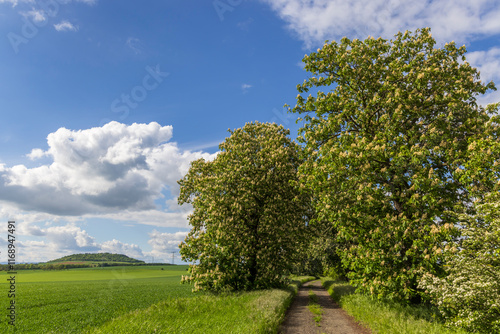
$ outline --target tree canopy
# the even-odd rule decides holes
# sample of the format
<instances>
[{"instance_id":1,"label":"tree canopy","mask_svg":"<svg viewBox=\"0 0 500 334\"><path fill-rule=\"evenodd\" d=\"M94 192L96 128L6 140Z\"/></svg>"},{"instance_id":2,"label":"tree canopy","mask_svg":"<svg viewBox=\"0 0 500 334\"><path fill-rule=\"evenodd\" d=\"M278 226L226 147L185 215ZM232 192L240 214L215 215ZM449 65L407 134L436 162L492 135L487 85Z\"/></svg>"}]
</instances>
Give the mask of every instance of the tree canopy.
<instances>
[{"instance_id":1,"label":"tree canopy","mask_svg":"<svg viewBox=\"0 0 500 334\"><path fill-rule=\"evenodd\" d=\"M318 221L332 222L338 232L338 242L343 245L340 254L352 283L360 290L377 296L406 300L417 299L422 291L416 286L424 273L439 274L442 270L442 250L446 242L453 241L459 234L453 212L471 202L471 190L461 177L467 163L469 142L483 137L491 126L490 117L497 107L493 105L483 108L477 104L476 97L495 87L493 83L483 84L479 79L479 72L465 60L466 47L458 47L452 42L439 49L428 28L414 32L398 33L393 40L368 38L363 40L343 38L340 42L327 43L319 50L304 57L305 69L313 75L298 87L297 105L291 110L302 115L303 125L299 139L304 144L308 158L300 170L301 182L314 194ZM319 90L316 96L301 96L313 88Z\"/></svg>"},{"instance_id":2,"label":"tree canopy","mask_svg":"<svg viewBox=\"0 0 500 334\"><path fill-rule=\"evenodd\" d=\"M301 245L309 212L310 200L306 194L297 192L297 171L301 162L300 147L288 138L289 131L275 124L254 122L246 124L243 128L230 131L231 135L219 147L221 151L213 161L198 160L193 162L187 175L179 181L181 190L178 204L189 203L193 205L194 211L189 217L189 222L192 228L185 240L180 246L180 252L183 260L193 262L190 267L190 275L183 278L184 282L194 282L194 290L246 290L282 286L286 280L283 275L290 269Z\"/></svg>"}]
</instances>

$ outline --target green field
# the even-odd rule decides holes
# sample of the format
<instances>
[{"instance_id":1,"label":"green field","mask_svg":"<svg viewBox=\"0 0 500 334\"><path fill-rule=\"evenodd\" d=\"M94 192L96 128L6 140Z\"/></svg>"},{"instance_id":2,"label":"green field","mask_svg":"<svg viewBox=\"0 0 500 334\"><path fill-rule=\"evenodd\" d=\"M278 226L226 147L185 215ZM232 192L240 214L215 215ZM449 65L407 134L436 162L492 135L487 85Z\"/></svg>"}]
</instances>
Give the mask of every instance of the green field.
<instances>
[{"instance_id":1,"label":"green field","mask_svg":"<svg viewBox=\"0 0 500 334\"><path fill-rule=\"evenodd\" d=\"M192 286L180 283L181 276L186 274L187 266L128 266L124 267L89 268L47 271L37 270L22 270L16 274L16 332L24 333L158 333L275 333L293 296L292 289L296 291L299 281L314 279L310 277L298 278L288 291L279 289L214 295L207 293L191 293ZM0 309L5 310L1 316L0 333L13 332L13 328L7 324L8 291L7 272L0 272Z\"/></svg>"},{"instance_id":2,"label":"green field","mask_svg":"<svg viewBox=\"0 0 500 334\"><path fill-rule=\"evenodd\" d=\"M40 270L27 270L19 271L17 276L18 282L22 283L45 282L91 281L100 280L112 281L119 280L132 280L144 278L175 277L187 274L186 270L189 266L175 266L168 265L164 266L133 266L93 268L80 268L65 270L48 271Z\"/></svg>"},{"instance_id":3,"label":"green field","mask_svg":"<svg viewBox=\"0 0 500 334\"><path fill-rule=\"evenodd\" d=\"M99 326L112 319L138 309L144 309L158 302L174 298L185 297L194 297L190 285L180 285L180 276L186 273L187 266L165 266L163 271L159 266L118 267L74 269L57 271L27 270L19 271L16 276L16 310L17 314L16 325L17 331L21 333L80 333L82 330ZM13 326L7 326L6 317L9 300L7 296L8 289L7 272L0 272L0 309L5 310L1 316L0 333Z\"/></svg>"}]
</instances>

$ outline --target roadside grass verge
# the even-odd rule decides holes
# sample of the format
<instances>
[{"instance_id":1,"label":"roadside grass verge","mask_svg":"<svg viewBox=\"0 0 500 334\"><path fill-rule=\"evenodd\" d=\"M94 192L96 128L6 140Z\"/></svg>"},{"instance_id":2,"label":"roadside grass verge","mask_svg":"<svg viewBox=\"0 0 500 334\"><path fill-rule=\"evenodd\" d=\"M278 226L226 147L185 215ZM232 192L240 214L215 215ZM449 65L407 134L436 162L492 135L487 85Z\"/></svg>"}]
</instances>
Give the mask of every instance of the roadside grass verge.
<instances>
[{"instance_id":1,"label":"roadside grass verge","mask_svg":"<svg viewBox=\"0 0 500 334\"><path fill-rule=\"evenodd\" d=\"M92 329L85 333L97 334L104 333L219 333L276 333L295 294L301 283L315 278L313 277L294 277L288 289L278 289L218 294L205 294L189 298L178 298L162 301L146 309L134 311L114 319L97 328Z\"/></svg>"},{"instance_id":2,"label":"roadside grass verge","mask_svg":"<svg viewBox=\"0 0 500 334\"><path fill-rule=\"evenodd\" d=\"M446 327L443 323L438 320L436 315L429 307L423 306L414 306L404 305L388 301L377 301L368 296L354 293L355 289L346 282L342 281L333 281L328 278L321 278L322 285L332 297L345 311L374 332L380 334L398 334L402 333L411 334L465 334L468 332L455 328L451 329Z\"/></svg>"}]
</instances>

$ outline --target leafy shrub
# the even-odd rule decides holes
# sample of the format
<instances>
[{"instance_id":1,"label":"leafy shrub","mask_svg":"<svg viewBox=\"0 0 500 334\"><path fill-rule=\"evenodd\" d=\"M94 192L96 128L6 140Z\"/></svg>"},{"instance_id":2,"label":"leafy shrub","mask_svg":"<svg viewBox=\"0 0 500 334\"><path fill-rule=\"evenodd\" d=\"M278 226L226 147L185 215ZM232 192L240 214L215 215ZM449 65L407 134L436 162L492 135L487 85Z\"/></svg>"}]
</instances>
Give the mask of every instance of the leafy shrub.
<instances>
[{"instance_id":1,"label":"leafy shrub","mask_svg":"<svg viewBox=\"0 0 500 334\"><path fill-rule=\"evenodd\" d=\"M477 214L465 220L463 234L464 238L460 245L460 250L454 254L455 246L449 251L451 259L447 266L447 276L441 278L428 274L424 276L420 284L429 294L431 299L437 306L449 325L461 327L473 332L486 333L500 333L500 204L498 191L485 197L485 202L481 204L476 204Z\"/></svg>"}]
</instances>

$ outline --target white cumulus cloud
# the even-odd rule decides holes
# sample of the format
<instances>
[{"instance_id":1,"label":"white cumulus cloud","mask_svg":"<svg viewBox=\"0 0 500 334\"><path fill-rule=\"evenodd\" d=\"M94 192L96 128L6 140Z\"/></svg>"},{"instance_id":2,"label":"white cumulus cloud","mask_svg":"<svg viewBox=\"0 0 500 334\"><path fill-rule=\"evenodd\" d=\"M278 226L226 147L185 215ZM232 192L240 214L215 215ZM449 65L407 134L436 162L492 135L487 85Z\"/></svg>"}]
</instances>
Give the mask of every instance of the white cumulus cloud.
<instances>
[{"instance_id":1,"label":"white cumulus cloud","mask_svg":"<svg viewBox=\"0 0 500 334\"><path fill-rule=\"evenodd\" d=\"M33 168L20 165L10 167L0 166L0 201L7 201L15 204L19 209L43 212L62 216L92 214L121 214L125 211L156 211L155 200L165 196L165 191L176 197L179 191L177 182L188 171L190 162L199 158L212 159L215 155L199 152L181 151L174 142L168 142L172 136L172 126L162 126L157 123L127 125L116 122L111 122L103 126L82 130L72 130L61 128L47 136L48 150L35 149L29 154L29 158L47 157L51 159L52 163ZM174 213L178 222L186 213Z\"/></svg>"},{"instance_id":2,"label":"white cumulus cloud","mask_svg":"<svg viewBox=\"0 0 500 334\"><path fill-rule=\"evenodd\" d=\"M99 250L94 238L89 235L86 231L75 225L70 224L63 226L56 226L50 227L44 230L40 228L40 234L42 235L59 249L64 250L78 250L87 252Z\"/></svg>"},{"instance_id":3,"label":"white cumulus cloud","mask_svg":"<svg viewBox=\"0 0 500 334\"><path fill-rule=\"evenodd\" d=\"M142 249L138 245L132 244L123 243L115 239L105 242L100 245L100 252L106 252L116 254L123 254L136 259L143 259L144 255Z\"/></svg>"},{"instance_id":4,"label":"white cumulus cloud","mask_svg":"<svg viewBox=\"0 0 500 334\"><path fill-rule=\"evenodd\" d=\"M41 158L45 156L47 154L41 149L34 149L26 156L32 160L40 159Z\"/></svg>"},{"instance_id":5,"label":"white cumulus cloud","mask_svg":"<svg viewBox=\"0 0 500 334\"><path fill-rule=\"evenodd\" d=\"M495 82L498 89L500 89L500 47L495 47L491 49L483 51L476 51L467 53L467 61L469 61L471 65L477 68L480 72L481 79L483 83L487 83L491 81ZM479 102L482 106L492 103L500 102L500 91L498 90L477 98Z\"/></svg>"},{"instance_id":6,"label":"white cumulus cloud","mask_svg":"<svg viewBox=\"0 0 500 334\"><path fill-rule=\"evenodd\" d=\"M426 0L420 1L378 0L354 0L350 1L334 0L313 0L309 1L295 0L260 0L266 3L287 23L287 27L297 35L309 48L321 44L326 40L338 40L344 37L365 39L369 35L377 37L391 38L396 32L426 27L431 27L434 34L439 41L444 42L454 40L458 43L463 43L477 37L494 35L500 33L500 3L495 0Z\"/></svg>"},{"instance_id":7,"label":"white cumulus cloud","mask_svg":"<svg viewBox=\"0 0 500 334\"><path fill-rule=\"evenodd\" d=\"M157 258L168 259L172 252L177 252L178 246L185 238L188 234L188 232L162 233L154 229L149 235L150 239L147 243L152 247L152 251L147 254Z\"/></svg>"},{"instance_id":8,"label":"white cumulus cloud","mask_svg":"<svg viewBox=\"0 0 500 334\"><path fill-rule=\"evenodd\" d=\"M484 51L476 51L467 53L466 55L469 62L480 71L481 76L481 80L486 83L492 81L498 82L500 78L500 47L495 47L491 49Z\"/></svg>"}]
</instances>

